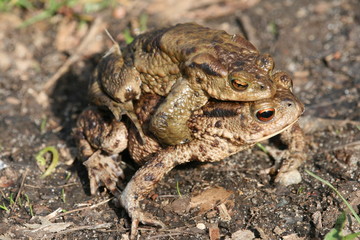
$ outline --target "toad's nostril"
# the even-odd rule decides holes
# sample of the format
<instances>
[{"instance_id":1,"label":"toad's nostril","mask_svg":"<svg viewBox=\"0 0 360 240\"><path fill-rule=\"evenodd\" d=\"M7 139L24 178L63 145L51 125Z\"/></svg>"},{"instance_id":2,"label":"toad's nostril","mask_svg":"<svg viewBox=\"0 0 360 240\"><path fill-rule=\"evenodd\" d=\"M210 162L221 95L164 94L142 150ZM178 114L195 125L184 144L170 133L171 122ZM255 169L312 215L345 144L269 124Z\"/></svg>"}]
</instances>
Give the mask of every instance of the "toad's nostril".
<instances>
[{"instance_id":1,"label":"toad's nostril","mask_svg":"<svg viewBox=\"0 0 360 240\"><path fill-rule=\"evenodd\" d=\"M260 90L265 90L266 89L264 85L260 85Z\"/></svg>"}]
</instances>

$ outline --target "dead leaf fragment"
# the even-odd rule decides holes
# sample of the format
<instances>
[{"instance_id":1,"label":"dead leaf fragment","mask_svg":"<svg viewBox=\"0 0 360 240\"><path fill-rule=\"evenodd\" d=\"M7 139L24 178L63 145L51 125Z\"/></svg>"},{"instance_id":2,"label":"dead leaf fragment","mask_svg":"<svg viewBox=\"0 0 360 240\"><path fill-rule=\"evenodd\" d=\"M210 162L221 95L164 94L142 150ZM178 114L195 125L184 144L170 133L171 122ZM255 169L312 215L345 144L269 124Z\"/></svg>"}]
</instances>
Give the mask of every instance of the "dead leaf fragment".
<instances>
[{"instance_id":1,"label":"dead leaf fragment","mask_svg":"<svg viewBox=\"0 0 360 240\"><path fill-rule=\"evenodd\" d=\"M1 176L0 179L0 188L6 188L14 184L14 181L12 179L8 179L6 176Z\"/></svg>"},{"instance_id":2,"label":"dead leaf fragment","mask_svg":"<svg viewBox=\"0 0 360 240\"><path fill-rule=\"evenodd\" d=\"M312 220L315 225L316 229L321 230L323 228L322 221L322 216L320 211L316 211L312 216Z\"/></svg>"},{"instance_id":3,"label":"dead leaf fragment","mask_svg":"<svg viewBox=\"0 0 360 240\"><path fill-rule=\"evenodd\" d=\"M82 28L78 26L78 22L74 20L70 21L64 18L59 25L55 41L55 45L58 51L69 51L76 48L79 45L82 38L86 33L87 31L87 26L82 24Z\"/></svg>"},{"instance_id":4,"label":"dead leaf fragment","mask_svg":"<svg viewBox=\"0 0 360 240\"><path fill-rule=\"evenodd\" d=\"M188 0L179 1L165 0L154 0L146 7L148 14L158 14L160 18L171 22L188 21L199 21L199 19L206 19L215 18L223 16L230 15L237 11L247 9L257 4L260 0L200 0L196 1ZM145 6L141 6L142 8Z\"/></svg>"},{"instance_id":5,"label":"dead leaf fragment","mask_svg":"<svg viewBox=\"0 0 360 240\"><path fill-rule=\"evenodd\" d=\"M0 65L0 70L4 72L5 71L6 71L11 67L12 63L11 59L11 55L3 51L0 51L0 60L1 58Z\"/></svg>"},{"instance_id":6,"label":"dead leaf fragment","mask_svg":"<svg viewBox=\"0 0 360 240\"><path fill-rule=\"evenodd\" d=\"M190 209L193 208L199 207L200 209L200 214L205 212L208 211L213 208L217 205L222 203L228 199L233 193L233 191L230 191L220 187L215 187L206 190L199 194L191 198L190 203Z\"/></svg>"},{"instance_id":7,"label":"dead leaf fragment","mask_svg":"<svg viewBox=\"0 0 360 240\"><path fill-rule=\"evenodd\" d=\"M18 98L12 97L7 97L6 100L6 102L12 105L17 105L21 103L21 102Z\"/></svg>"},{"instance_id":8,"label":"dead leaf fragment","mask_svg":"<svg viewBox=\"0 0 360 240\"><path fill-rule=\"evenodd\" d=\"M0 165L4 166L3 167L2 170L0 174L1 174L0 181L0 187L8 187L14 185L14 184L19 176L19 171L16 171L9 167L4 162L0 161Z\"/></svg>"},{"instance_id":9,"label":"dead leaf fragment","mask_svg":"<svg viewBox=\"0 0 360 240\"><path fill-rule=\"evenodd\" d=\"M39 231L44 232L54 233L63 231L64 230L73 224L74 223L69 222L61 223L55 223L47 222L49 223L35 224L23 224L30 229L32 229L31 231L35 232Z\"/></svg>"}]
</instances>

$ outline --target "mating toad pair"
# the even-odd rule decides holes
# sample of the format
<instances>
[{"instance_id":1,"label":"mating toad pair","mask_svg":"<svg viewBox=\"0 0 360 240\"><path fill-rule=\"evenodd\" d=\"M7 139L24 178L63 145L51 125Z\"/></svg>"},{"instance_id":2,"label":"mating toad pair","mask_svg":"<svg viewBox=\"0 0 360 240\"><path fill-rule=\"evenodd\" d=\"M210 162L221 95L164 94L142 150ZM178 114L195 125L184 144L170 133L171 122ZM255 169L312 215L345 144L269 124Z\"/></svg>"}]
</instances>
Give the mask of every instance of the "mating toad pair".
<instances>
[{"instance_id":1,"label":"mating toad pair","mask_svg":"<svg viewBox=\"0 0 360 240\"><path fill-rule=\"evenodd\" d=\"M169 171L177 165L191 161L212 162L218 161L252 146L256 143L281 133L281 140L288 145L287 153L274 181L284 185L296 184L302 179L297 169L305 159L303 134L297 122L304 109L303 104L292 94L292 80L286 73L274 70L273 59L268 55L261 55L251 43L239 36L189 23L150 32L140 35L122 51L116 43L101 60L90 85L89 92L91 102L97 106L90 107L81 114L74 131L81 157L89 173L91 192L95 193L99 184L103 184L117 197L132 219L131 237L135 238L139 222L164 226L160 221L156 220L140 208L140 201L146 197ZM135 174L122 192L116 187L120 177L124 178L123 172L116 161L116 157L127 147L134 161L143 166ZM124 122L121 118L125 113L131 121Z\"/></svg>"}]
</instances>

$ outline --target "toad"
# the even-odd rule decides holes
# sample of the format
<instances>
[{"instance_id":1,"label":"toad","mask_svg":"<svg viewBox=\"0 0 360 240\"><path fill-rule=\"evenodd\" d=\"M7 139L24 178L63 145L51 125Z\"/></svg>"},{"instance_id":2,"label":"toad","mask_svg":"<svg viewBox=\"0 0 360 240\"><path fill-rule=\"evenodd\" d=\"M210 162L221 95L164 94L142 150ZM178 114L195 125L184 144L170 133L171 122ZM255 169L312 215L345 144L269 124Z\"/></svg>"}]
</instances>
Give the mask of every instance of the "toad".
<instances>
[{"instance_id":1,"label":"toad","mask_svg":"<svg viewBox=\"0 0 360 240\"><path fill-rule=\"evenodd\" d=\"M272 98L249 102L234 102L210 101L201 108L193 112L187 122L187 126L190 130L193 140L183 144L172 146L162 146L147 130L152 113L160 106L162 101L158 95L150 95L144 94L135 105L135 111L145 133L146 144L142 144L137 134L137 130L131 125L128 128L124 122L119 122L106 112L93 107L86 110L80 116L74 133L85 165L88 169L92 193L94 193L100 181L117 197L132 219L131 238L135 238L139 223L163 226L165 225L140 209L140 203L155 187L158 182L172 169L177 165L192 161L209 162L216 162L241 151L249 148L258 142L269 138L277 134L281 134L281 138L288 147L288 156L283 162L274 181L284 185L296 183L292 178L296 172L300 177L297 169L305 159L304 150L304 136L297 122L304 109L303 105L292 93L292 82L287 74L280 72L274 74L274 79L277 89L276 93ZM121 193L116 186L119 176L123 176L123 172L111 155L122 152L127 146L131 156L138 163L143 165L135 174Z\"/></svg>"},{"instance_id":2,"label":"toad","mask_svg":"<svg viewBox=\"0 0 360 240\"><path fill-rule=\"evenodd\" d=\"M90 87L89 93L91 101L97 105L104 106L110 109L118 120L122 114L127 114L139 131L140 135L144 137L142 129L134 111L133 100L137 100L143 94L150 93L166 97L156 109L149 123L149 130L156 136L160 143L167 145L175 145L187 142L193 138L187 123L193 111L201 108L210 98L227 101L253 101L272 97L275 93L275 86L272 82L273 59L268 55L261 55L253 45L239 35L230 35L223 31L214 30L192 23L187 23L145 33L136 37L133 42L121 52L117 42L99 62Z\"/></svg>"}]
</instances>

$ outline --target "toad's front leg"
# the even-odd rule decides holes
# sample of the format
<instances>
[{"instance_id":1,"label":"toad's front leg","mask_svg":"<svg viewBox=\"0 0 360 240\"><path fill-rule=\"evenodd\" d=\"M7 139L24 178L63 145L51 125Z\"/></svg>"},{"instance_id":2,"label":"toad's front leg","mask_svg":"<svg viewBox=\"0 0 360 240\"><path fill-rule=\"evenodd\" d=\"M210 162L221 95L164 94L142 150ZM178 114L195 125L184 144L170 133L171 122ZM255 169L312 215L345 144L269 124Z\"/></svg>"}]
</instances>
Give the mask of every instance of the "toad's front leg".
<instances>
[{"instance_id":1,"label":"toad's front leg","mask_svg":"<svg viewBox=\"0 0 360 240\"><path fill-rule=\"evenodd\" d=\"M304 134L298 123L295 123L292 127L281 133L281 139L288 147L288 154L282 164L279 170L275 179L275 182L285 186L298 183L301 181L301 176L298 169L301 165L306 159L306 153L304 152L305 148L305 139Z\"/></svg>"},{"instance_id":2,"label":"toad's front leg","mask_svg":"<svg viewBox=\"0 0 360 240\"><path fill-rule=\"evenodd\" d=\"M154 134L161 143L168 145L176 145L185 143L191 141L192 139L190 131L187 125L188 120L193 111L203 106L209 100L201 89L197 90L192 89L186 79L180 78L174 86L168 95L160 105L151 119L149 127L150 131Z\"/></svg>"},{"instance_id":3,"label":"toad's front leg","mask_svg":"<svg viewBox=\"0 0 360 240\"><path fill-rule=\"evenodd\" d=\"M136 127L143 141L145 136L134 110L133 101L139 99L141 92L140 85L141 87L141 82L139 72L132 66L125 63L121 52L119 46L115 43L111 49L106 53L100 61L91 79L89 90L89 97L91 102L96 105L106 107L112 112L116 120L120 121L123 114L126 114L131 120Z\"/></svg>"},{"instance_id":4,"label":"toad's front leg","mask_svg":"<svg viewBox=\"0 0 360 240\"><path fill-rule=\"evenodd\" d=\"M128 139L128 132L123 122L119 122L114 119L109 112L99 110L98 108L90 107L81 114L78 119L76 128L73 129L74 137L78 146L80 158L88 170L91 194L95 194L99 185L105 185L109 190L115 194L118 192L116 186L120 177L125 178L122 170L114 158L127 147Z\"/></svg>"}]
</instances>

